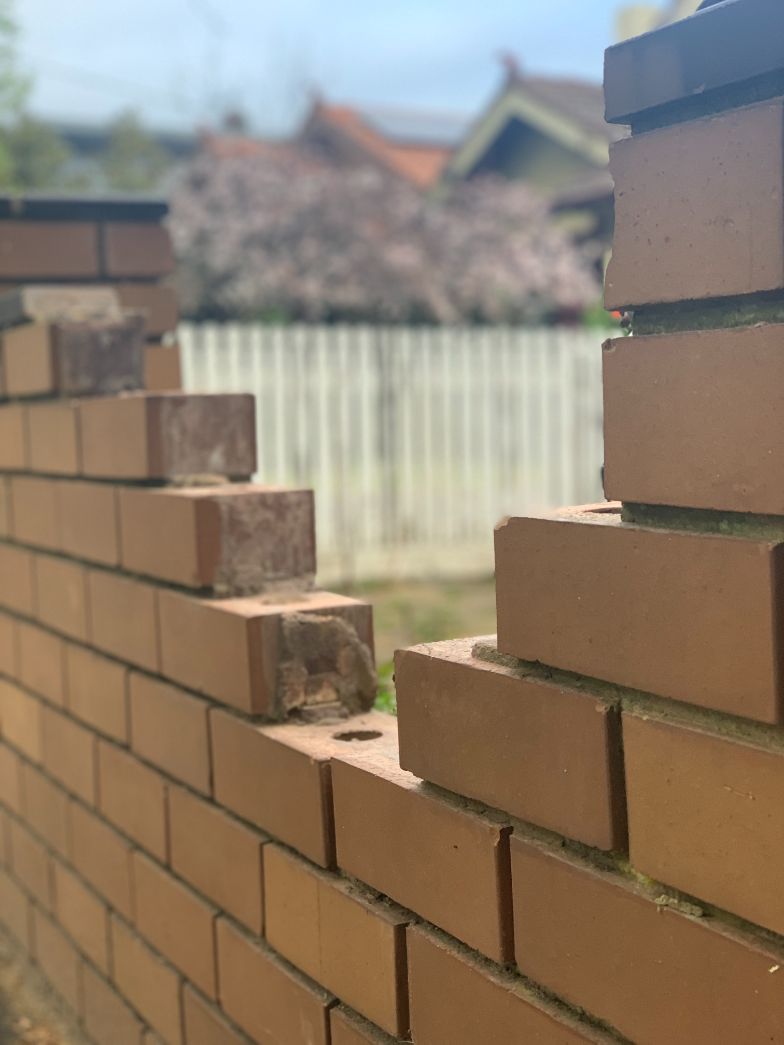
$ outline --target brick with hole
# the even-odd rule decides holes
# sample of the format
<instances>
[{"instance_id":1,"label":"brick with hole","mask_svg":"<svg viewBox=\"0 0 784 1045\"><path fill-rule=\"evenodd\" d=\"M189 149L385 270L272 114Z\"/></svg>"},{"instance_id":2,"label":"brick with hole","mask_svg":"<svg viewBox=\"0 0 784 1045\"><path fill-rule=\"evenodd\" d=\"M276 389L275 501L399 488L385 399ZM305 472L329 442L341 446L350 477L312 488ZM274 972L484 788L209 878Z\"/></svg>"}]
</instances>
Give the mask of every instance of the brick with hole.
<instances>
[{"instance_id":1,"label":"brick with hole","mask_svg":"<svg viewBox=\"0 0 784 1045\"><path fill-rule=\"evenodd\" d=\"M97 1042L110 1042L114 1045L141 1045L143 1029L143 1024L108 982L85 963L82 968L83 1004L82 1010L84 1027L91 1039Z\"/></svg>"},{"instance_id":2,"label":"brick with hole","mask_svg":"<svg viewBox=\"0 0 784 1045\"><path fill-rule=\"evenodd\" d=\"M68 711L74 716L97 731L124 744L128 738L128 669L114 661L83 647L68 643L65 649L65 671Z\"/></svg>"},{"instance_id":3,"label":"brick with hole","mask_svg":"<svg viewBox=\"0 0 784 1045\"><path fill-rule=\"evenodd\" d=\"M33 907L27 895L10 875L0 869L0 921L22 947L32 952L33 948L32 927L31 923Z\"/></svg>"},{"instance_id":4,"label":"brick with hole","mask_svg":"<svg viewBox=\"0 0 784 1045\"><path fill-rule=\"evenodd\" d=\"M99 806L101 814L122 832L162 862L167 860L166 785L160 774L139 762L134 756L106 741L98 740Z\"/></svg>"},{"instance_id":5,"label":"brick with hole","mask_svg":"<svg viewBox=\"0 0 784 1045\"><path fill-rule=\"evenodd\" d=\"M784 998L779 977L784 964L784 950L734 929L715 919L695 916L698 910L688 906L682 911L659 895L646 892L624 878L568 857L562 852L516 836L512 839L512 867L518 967L522 973L567 1002L609 1022L618 1032L638 1042L683 1041L742 1041L754 1045L778 1040L784 1033Z\"/></svg>"},{"instance_id":6,"label":"brick with hole","mask_svg":"<svg viewBox=\"0 0 784 1045\"><path fill-rule=\"evenodd\" d=\"M334 866L334 833L332 812L330 759L349 747L353 736L367 737L365 744L376 745L396 732L395 718L376 712L343 721L307 724L261 725L215 708L211 713L211 734L213 755L215 800L221 805L273 835L322 867Z\"/></svg>"},{"instance_id":7,"label":"brick with hole","mask_svg":"<svg viewBox=\"0 0 784 1045\"><path fill-rule=\"evenodd\" d=\"M0 734L4 740L32 761L37 763L41 761L42 754L41 733L41 715L42 705L40 701L15 685L0 678Z\"/></svg>"},{"instance_id":8,"label":"brick with hole","mask_svg":"<svg viewBox=\"0 0 784 1045\"><path fill-rule=\"evenodd\" d=\"M362 711L373 705L377 686L373 664L372 610L369 605L347 597L320 592L294 594L285 602L280 595L272 601L260 597L206 600L162 589L159 594L162 670L164 676L245 712L279 718L307 706Z\"/></svg>"},{"instance_id":9,"label":"brick with hole","mask_svg":"<svg viewBox=\"0 0 784 1045\"><path fill-rule=\"evenodd\" d=\"M185 984L183 988L183 1010L185 1038L188 1045L243 1045L245 1039L232 1028L216 1007L199 994L191 985Z\"/></svg>"},{"instance_id":10,"label":"brick with hole","mask_svg":"<svg viewBox=\"0 0 784 1045\"><path fill-rule=\"evenodd\" d=\"M9 404L2 404L0 408L0 468L6 471L16 471L26 469L29 465L29 444L27 420L27 409L21 405Z\"/></svg>"},{"instance_id":11,"label":"brick with hole","mask_svg":"<svg viewBox=\"0 0 784 1045\"><path fill-rule=\"evenodd\" d=\"M29 466L32 471L56 475L76 475L81 471L82 463L79 418L75 401L31 403L26 410L29 453Z\"/></svg>"},{"instance_id":12,"label":"brick with hole","mask_svg":"<svg viewBox=\"0 0 784 1045\"><path fill-rule=\"evenodd\" d=\"M113 969L112 980L122 995L152 1028L162 1035L167 1045L182 1045L182 1021L179 979L175 971L160 958L140 937L114 914L111 918L111 943L113 958Z\"/></svg>"},{"instance_id":13,"label":"brick with hole","mask_svg":"<svg viewBox=\"0 0 784 1045\"><path fill-rule=\"evenodd\" d=\"M130 677L130 730L132 750L143 760L152 764L201 793L209 794L211 779L207 703L173 686L133 671Z\"/></svg>"},{"instance_id":14,"label":"brick with hole","mask_svg":"<svg viewBox=\"0 0 784 1045\"><path fill-rule=\"evenodd\" d=\"M122 564L127 570L196 589L210 589L221 595L254 594L292 578L306 585L311 584L316 570L314 504L312 491L282 489L239 484L178 489L125 488L119 493L122 528Z\"/></svg>"},{"instance_id":15,"label":"brick with hole","mask_svg":"<svg viewBox=\"0 0 784 1045\"><path fill-rule=\"evenodd\" d=\"M26 476L12 476L9 481L12 510L11 534L16 541L37 547L55 551L59 550L61 543L58 491L58 484L55 480Z\"/></svg>"},{"instance_id":16,"label":"brick with hole","mask_svg":"<svg viewBox=\"0 0 784 1045\"><path fill-rule=\"evenodd\" d=\"M19 658L19 680L27 688L51 702L60 705L65 704L65 643L60 638L48 631L23 621L19 621L17 630Z\"/></svg>"},{"instance_id":17,"label":"brick with hole","mask_svg":"<svg viewBox=\"0 0 784 1045\"><path fill-rule=\"evenodd\" d=\"M155 672L159 670L160 657L158 631L158 593L155 588L130 578L117 575L107 570L89 570L88 585L91 606L92 644L100 650L136 666Z\"/></svg>"},{"instance_id":18,"label":"brick with hole","mask_svg":"<svg viewBox=\"0 0 784 1045\"><path fill-rule=\"evenodd\" d=\"M498 962L509 962L514 955L508 841L509 827L499 818L480 815L462 804L427 789L419 779L399 768L396 737L391 733L377 743L351 743L332 759L332 782L338 867Z\"/></svg>"},{"instance_id":19,"label":"brick with hole","mask_svg":"<svg viewBox=\"0 0 784 1045\"><path fill-rule=\"evenodd\" d=\"M63 856L67 856L69 846L68 829L68 812L69 800L65 792L29 763L19 762L19 780L21 792L21 803L20 807L26 822L49 846Z\"/></svg>"},{"instance_id":20,"label":"brick with hole","mask_svg":"<svg viewBox=\"0 0 784 1045\"><path fill-rule=\"evenodd\" d=\"M133 916L132 873L132 846L107 823L73 800L69 806L67 823L69 834L68 859L83 878L116 910L130 920Z\"/></svg>"},{"instance_id":21,"label":"brick with hole","mask_svg":"<svg viewBox=\"0 0 784 1045\"><path fill-rule=\"evenodd\" d=\"M7 609L28 616L34 616L35 608L34 555L26 550L0 542L0 575L3 579L3 583L0 587L0 605Z\"/></svg>"},{"instance_id":22,"label":"brick with hole","mask_svg":"<svg viewBox=\"0 0 784 1045\"><path fill-rule=\"evenodd\" d=\"M88 804L95 804L97 797L97 742L95 734L65 715L47 706L41 708L41 747L42 763L47 773L61 783L68 791Z\"/></svg>"},{"instance_id":23,"label":"brick with hole","mask_svg":"<svg viewBox=\"0 0 784 1045\"><path fill-rule=\"evenodd\" d=\"M90 891L72 871L56 860L54 866L54 889L56 918L82 953L87 957L103 972L107 974L109 967L108 930L108 909L95 894Z\"/></svg>"},{"instance_id":24,"label":"brick with hole","mask_svg":"<svg viewBox=\"0 0 784 1045\"><path fill-rule=\"evenodd\" d=\"M89 616L88 605L87 572L80 564L47 555L37 555L34 561L35 597L38 620L59 633L81 641L87 641Z\"/></svg>"},{"instance_id":25,"label":"brick with hole","mask_svg":"<svg viewBox=\"0 0 784 1045\"><path fill-rule=\"evenodd\" d=\"M393 1035L406 1036L408 1032L408 1002L406 968L405 928L410 916L384 902L371 898L349 883L321 871L275 844L265 849L264 879L265 883L266 939L276 951L343 1001Z\"/></svg>"},{"instance_id":26,"label":"brick with hole","mask_svg":"<svg viewBox=\"0 0 784 1045\"><path fill-rule=\"evenodd\" d=\"M77 950L67 936L57 924L39 909L32 908L32 945L31 950L43 974L59 995L76 1014L80 1013L81 985L81 964Z\"/></svg>"},{"instance_id":27,"label":"brick with hole","mask_svg":"<svg viewBox=\"0 0 784 1045\"><path fill-rule=\"evenodd\" d=\"M53 910L53 887L51 858L46 848L28 829L9 817L7 837L10 849L10 867L13 875L19 885L34 899L47 910Z\"/></svg>"},{"instance_id":28,"label":"brick with hole","mask_svg":"<svg viewBox=\"0 0 784 1045\"><path fill-rule=\"evenodd\" d=\"M62 551L78 558L111 566L119 564L119 523L116 488L106 484L68 480L58 483L60 542Z\"/></svg>"}]
</instances>

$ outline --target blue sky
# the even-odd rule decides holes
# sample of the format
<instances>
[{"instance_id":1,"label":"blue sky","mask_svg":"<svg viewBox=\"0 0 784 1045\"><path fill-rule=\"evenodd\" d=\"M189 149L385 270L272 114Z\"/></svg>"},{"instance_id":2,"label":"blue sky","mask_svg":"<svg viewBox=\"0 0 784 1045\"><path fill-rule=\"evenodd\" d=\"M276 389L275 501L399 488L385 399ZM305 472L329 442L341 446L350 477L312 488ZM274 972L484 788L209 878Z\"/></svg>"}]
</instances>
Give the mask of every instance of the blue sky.
<instances>
[{"instance_id":1,"label":"blue sky","mask_svg":"<svg viewBox=\"0 0 784 1045\"><path fill-rule=\"evenodd\" d=\"M151 126L189 128L206 122L226 105L241 105L261 132L285 132L296 119L314 86L331 99L381 105L418 106L473 114L494 89L499 77L498 53L513 50L529 72L565 74L600 79L603 48L613 39L614 0L359 0L122 0L113 4L104 0L17 0L21 58L36 80L32 106L40 114L83 120L101 120L128 108L136 108Z\"/></svg>"}]
</instances>

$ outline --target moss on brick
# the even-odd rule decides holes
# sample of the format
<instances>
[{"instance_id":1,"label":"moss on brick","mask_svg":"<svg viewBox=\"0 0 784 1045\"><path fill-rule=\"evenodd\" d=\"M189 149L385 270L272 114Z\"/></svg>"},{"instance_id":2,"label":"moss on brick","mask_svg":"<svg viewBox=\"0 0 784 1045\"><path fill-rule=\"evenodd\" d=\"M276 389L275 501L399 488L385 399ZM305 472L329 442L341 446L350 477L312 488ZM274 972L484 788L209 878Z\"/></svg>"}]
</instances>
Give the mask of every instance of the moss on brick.
<instances>
[{"instance_id":1,"label":"moss on brick","mask_svg":"<svg viewBox=\"0 0 784 1045\"><path fill-rule=\"evenodd\" d=\"M632 327L635 335L663 334L697 330L722 329L757 325L763 323L784 323L784 294L760 294L699 301L689 301L644 307L634 311Z\"/></svg>"}]
</instances>

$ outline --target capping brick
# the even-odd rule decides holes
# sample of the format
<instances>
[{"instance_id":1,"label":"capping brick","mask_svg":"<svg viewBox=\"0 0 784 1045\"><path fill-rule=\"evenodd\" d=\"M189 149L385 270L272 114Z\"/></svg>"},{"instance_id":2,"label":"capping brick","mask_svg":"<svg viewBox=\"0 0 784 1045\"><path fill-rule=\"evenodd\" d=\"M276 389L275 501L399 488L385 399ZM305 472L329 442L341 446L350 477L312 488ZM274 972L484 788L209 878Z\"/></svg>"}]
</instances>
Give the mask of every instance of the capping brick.
<instances>
[{"instance_id":1,"label":"capping brick","mask_svg":"<svg viewBox=\"0 0 784 1045\"><path fill-rule=\"evenodd\" d=\"M211 777L209 743L208 704L167 684L134 672L130 675L130 729L132 750L141 758L152 763L163 771L202 793L209 794Z\"/></svg>"},{"instance_id":2,"label":"capping brick","mask_svg":"<svg viewBox=\"0 0 784 1045\"><path fill-rule=\"evenodd\" d=\"M3 804L17 813L21 813L21 760L17 754L4 744L0 744L0 793L2 797Z\"/></svg>"},{"instance_id":3,"label":"capping brick","mask_svg":"<svg viewBox=\"0 0 784 1045\"><path fill-rule=\"evenodd\" d=\"M655 303L714 298L783 289L784 278L784 101L777 99L622 139L611 147L610 166L615 184L616 217L613 253L607 272L605 301L608 310Z\"/></svg>"},{"instance_id":4,"label":"capping brick","mask_svg":"<svg viewBox=\"0 0 784 1045\"><path fill-rule=\"evenodd\" d=\"M102 227L105 273L112 278L135 278L156 279L174 271L174 255L168 230L159 223L119 222L106 222Z\"/></svg>"},{"instance_id":5,"label":"capping brick","mask_svg":"<svg viewBox=\"0 0 784 1045\"><path fill-rule=\"evenodd\" d=\"M142 854L135 852L133 858L133 873L135 904L135 924L139 932L163 955L185 974L187 978L211 998L217 997L214 930L215 911L184 886Z\"/></svg>"},{"instance_id":6,"label":"capping brick","mask_svg":"<svg viewBox=\"0 0 784 1045\"><path fill-rule=\"evenodd\" d=\"M784 901L776 868L784 859L784 813L780 802L784 783L784 749L766 750L733 737L724 737L679 723L660 721L625 713L623 730L629 798L631 859L637 870L778 933L784 933Z\"/></svg>"},{"instance_id":7,"label":"capping brick","mask_svg":"<svg viewBox=\"0 0 784 1045\"><path fill-rule=\"evenodd\" d=\"M20 405L6 405L0 405L0 469L7 471L23 470L27 468L30 460L27 421L27 409Z\"/></svg>"},{"instance_id":8,"label":"capping brick","mask_svg":"<svg viewBox=\"0 0 784 1045\"><path fill-rule=\"evenodd\" d=\"M32 471L54 474L77 475L81 468L81 449L77 407L73 401L31 403L26 410L29 452L29 465Z\"/></svg>"},{"instance_id":9,"label":"capping brick","mask_svg":"<svg viewBox=\"0 0 784 1045\"><path fill-rule=\"evenodd\" d=\"M53 889L51 859L43 845L24 827L18 822L9 818L7 838L10 844L11 861L10 866L17 883L33 898L49 911L53 910Z\"/></svg>"},{"instance_id":10,"label":"capping brick","mask_svg":"<svg viewBox=\"0 0 784 1045\"><path fill-rule=\"evenodd\" d=\"M79 564L50 556L40 555L35 557L34 566L37 618L52 629L77 640L86 641L88 636L88 608L87 571Z\"/></svg>"},{"instance_id":11,"label":"capping brick","mask_svg":"<svg viewBox=\"0 0 784 1045\"><path fill-rule=\"evenodd\" d=\"M147 338L156 338L175 330L179 321L179 311L176 293L171 286L136 283L117 283L114 288L123 308L141 312L145 319L145 331Z\"/></svg>"},{"instance_id":12,"label":"capping brick","mask_svg":"<svg viewBox=\"0 0 784 1045\"><path fill-rule=\"evenodd\" d=\"M69 807L67 823L70 837L68 856L71 863L85 880L115 909L130 920L133 914L131 846L106 823L72 800Z\"/></svg>"},{"instance_id":13,"label":"capping brick","mask_svg":"<svg viewBox=\"0 0 784 1045\"><path fill-rule=\"evenodd\" d=\"M381 1030L362 1018L341 1007L336 1007L330 1010L330 1021L331 1045L394 1045L402 1039L394 1039Z\"/></svg>"},{"instance_id":14,"label":"capping brick","mask_svg":"<svg viewBox=\"0 0 784 1045\"><path fill-rule=\"evenodd\" d=\"M150 1026L160 1033L168 1045L182 1045L180 988L177 974L150 950L148 946L117 918L114 914L111 918L111 942L113 957L113 981L119 990Z\"/></svg>"},{"instance_id":15,"label":"capping brick","mask_svg":"<svg viewBox=\"0 0 784 1045\"><path fill-rule=\"evenodd\" d=\"M7 873L0 869L0 920L16 940L30 953L33 949L32 926L32 905L26 894Z\"/></svg>"},{"instance_id":16,"label":"capping brick","mask_svg":"<svg viewBox=\"0 0 784 1045\"><path fill-rule=\"evenodd\" d=\"M14 678L18 678L18 622L12 617L0 612L0 673Z\"/></svg>"},{"instance_id":17,"label":"capping brick","mask_svg":"<svg viewBox=\"0 0 784 1045\"><path fill-rule=\"evenodd\" d=\"M94 733L78 724L68 717L47 706L41 706L41 741L42 761L47 772L71 792L89 804L94 804L97 798L96 789L97 779L96 738Z\"/></svg>"},{"instance_id":18,"label":"capping brick","mask_svg":"<svg viewBox=\"0 0 784 1045\"><path fill-rule=\"evenodd\" d=\"M141 393L80 401L80 416L84 474L91 477L130 479L168 479L198 475L246 477L256 470L255 414L252 396L223 394Z\"/></svg>"},{"instance_id":19,"label":"capping brick","mask_svg":"<svg viewBox=\"0 0 784 1045\"><path fill-rule=\"evenodd\" d=\"M249 939L222 918L217 922L217 938L221 1007L245 1032L262 1045L276 1045L279 1041L291 1045L328 1045L328 1019L329 995L318 987L311 986L300 976L283 965L271 951Z\"/></svg>"},{"instance_id":20,"label":"capping brick","mask_svg":"<svg viewBox=\"0 0 784 1045\"><path fill-rule=\"evenodd\" d=\"M33 554L23 549L0 543L0 575L4 579L0 589L0 606L27 616L33 616L35 607L35 594L33 570Z\"/></svg>"},{"instance_id":21,"label":"capping brick","mask_svg":"<svg viewBox=\"0 0 784 1045\"><path fill-rule=\"evenodd\" d=\"M28 476L13 476L9 481L12 509L12 520L11 533L15 540L38 547L57 551L61 545L58 494L58 487L56 481Z\"/></svg>"},{"instance_id":22,"label":"capping brick","mask_svg":"<svg viewBox=\"0 0 784 1045\"><path fill-rule=\"evenodd\" d=\"M81 965L77 951L67 937L53 921L37 908L32 908L32 933L33 945L31 949L37 962L48 981L73 1011L78 1015L81 1008Z\"/></svg>"},{"instance_id":23,"label":"capping brick","mask_svg":"<svg viewBox=\"0 0 784 1045\"><path fill-rule=\"evenodd\" d=\"M9 682L0 678L0 731L4 740L16 748L34 762L40 762L42 753L41 734L41 702Z\"/></svg>"},{"instance_id":24,"label":"capping brick","mask_svg":"<svg viewBox=\"0 0 784 1045\"><path fill-rule=\"evenodd\" d=\"M65 648L65 671L68 709L71 714L97 731L124 744L128 738L128 669L90 650L68 643Z\"/></svg>"},{"instance_id":25,"label":"capping brick","mask_svg":"<svg viewBox=\"0 0 784 1045\"><path fill-rule=\"evenodd\" d=\"M608 850L622 847L626 840L619 713L615 709L577 688L527 674L524 665L499 662L474 655L475 642L491 656L495 650L494 640L464 640L424 645L396 653L395 666L401 767L426 780L592 846Z\"/></svg>"},{"instance_id":26,"label":"capping brick","mask_svg":"<svg viewBox=\"0 0 784 1045\"><path fill-rule=\"evenodd\" d=\"M83 1022L88 1035L94 1042L110 1042L114 1045L142 1045L143 1025L111 986L88 965L82 966L83 989Z\"/></svg>"},{"instance_id":27,"label":"capping brick","mask_svg":"<svg viewBox=\"0 0 784 1045\"><path fill-rule=\"evenodd\" d=\"M332 762L332 780L338 867L498 962L510 961L514 954L508 860L508 827L480 816L426 789L417 778L399 768L396 741L390 736L383 742L352 745Z\"/></svg>"},{"instance_id":28,"label":"capping brick","mask_svg":"<svg viewBox=\"0 0 784 1045\"><path fill-rule=\"evenodd\" d=\"M3 220L0 226L0 279L20 280L31 279L91 279L99 276L98 250L98 226L91 222Z\"/></svg>"},{"instance_id":29,"label":"capping brick","mask_svg":"<svg viewBox=\"0 0 784 1045\"><path fill-rule=\"evenodd\" d=\"M54 890L56 915L59 922L79 949L84 954L104 973L108 972L109 965L108 910L94 894L90 892L72 872L59 862L54 862Z\"/></svg>"},{"instance_id":30,"label":"capping brick","mask_svg":"<svg viewBox=\"0 0 784 1045\"><path fill-rule=\"evenodd\" d=\"M294 965L343 1001L392 1034L404 1037L408 1034L408 997L406 967L405 927L409 918L382 902L370 900L349 884L317 870L303 860L273 844L265 849L264 875L266 922L265 936L271 947Z\"/></svg>"},{"instance_id":31,"label":"capping brick","mask_svg":"<svg viewBox=\"0 0 784 1045\"><path fill-rule=\"evenodd\" d=\"M185 984L183 990L183 1011L185 1038L188 1045L243 1045L244 1039L232 1029L217 1009L194 990L189 984Z\"/></svg>"},{"instance_id":32,"label":"capping brick","mask_svg":"<svg viewBox=\"0 0 784 1045\"><path fill-rule=\"evenodd\" d=\"M416 1045L474 1045L479 1042L535 1042L539 1045L562 1045L579 1042L609 1042L609 1037L566 1017L547 1005L518 979L496 968L489 967L442 937L424 928L412 926L407 931L410 969L412 1032Z\"/></svg>"},{"instance_id":33,"label":"capping brick","mask_svg":"<svg viewBox=\"0 0 784 1045\"><path fill-rule=\"evenodd\" d=\"M212 804L202 801L183 789L172 787L169 791L169 826L172 869L220 908L230 914L258 936L263 929L263 851L266 838L236 821Z\"/></svg>"},{"instance_id":34,"label":"capping brick","mask_svg":"<svg viewBox=\"0 0 784 1045\"><path fill-rule=\"evenodd\" d=\"M201 599L162 589L159 594L162 670L167 677L235 708L253 714L277 715L302 702L336 700L335 687L344 687L357 703L372 701L375 689L370 666L373 646L372 611L368 605L347 597L320 592L304 593L287 602L265 603L262 598ZM311 664L303 664L301 651L285 637L284 621L311 614L337 618L350 627L336 632L329 648L323 650L314 675ZM358 686L364 687L362 694L355 693Z\"/></svg>"},{"instance_id":35,"label":"capping brick","mask_svg":"<svg viewBox=\"0 0 784 1045\"><path fill-rule=\"evenodd\" d=\"M518 965L522 973L567 1001L610 1023L621 1033L639 1042L682 1041L696 1042L741 1041L750 1045L778 1040L784 1033L784 994L781 989L782 954L762 941L741 935L706 918L695 918L656 902L618 876L571 861L565 856L514 836L512 840L512 866Z\"/></svg>"},{"instance_id":36,"label":"capping brick","mask_svg":"<svg viewBox=\"0 0 784 1045\"><path fill-rule=\"evenodd\" d=\"M210 712L215 798L218 803L278 838L321 866L334 865L334 834L331 793L330 758L342 753L349 743L336 738L346 734L370 734L371 739L363 742L375 748L385 737L394 738L396 727L394 718L376 712L342 721L311 724L259 725L219 710Z\"/></svg>"},{"instance_id":37,"label":"capping brick","mask_svg":"<svg viewBox=\"0 0 784 1045\"><path fill-rule=\"evenodd\" d=\"M59 705L65 704L64 668L64 654L65 644L61 639L42 629L23 621L19 621L17 629L19 657L19 667L18 678L23 685L37 694Z\"/></svg>"},{"instance_id":38,"label":"capping brick","mask_svg":"<svg viewBox=\"0 0 784 1045\"><path fill-rule=\"evenodd\" d=\"M182 387L182 377L180 353L179 346L175 344L167 345L151 343L146 346L144 352L144 388L149 391L179 391Z\"/></svg>"},{"instance_id":39,"label":"capping brick","mask_svg":"<svg viewBox=\"0 0 784 1045\"><path fill-rule=\"evenodd\" d=\"M779 657L782 546L771 541L653 529L621 522L616 509L575 509L543 518L511 519L496 528L498 647L504 653L681 701L771 723L782 722L782 680L777 665Z\"/></svg>"},{"instance_id":40,"label":"capping brick","mask_svg":"<svg viewBox=\"0 0 784 1045\"><path fill-rule=\"evenodd\" d=\"M128 570L192 588L210 588L222 594L258 593L271 583L291 578L312 578L316 570L314 505L312 491L281 489L239 484L226 484L222 486L184 489L125 489L120 492L123 566Z\"/></svg>"},{"instance_id":41,"label":"capping brick","mask_svg":"<svg viewBox=\"0 0 784 1045\"><path fill-rule=\"evenodd\" d=\"M119 563L119 520L115 487L109 485L69 480L59 482L58 487L60 534L60 545L63 552L92 562L115 566Z\"/></svg>"},{"instance_id":42,"label":"capping brick","mask_svg":"<svg viewBox=\"0 0 784 1045\"><path fill-rule=\"evenodd\" d=\"M92 615L92 642L98 649L150 671L157 672L159 668L157 592L155 588L125 577L101 570L90 570L88 578Z\"/></svg>"},{"instance_id":43,"label":"capping brick","mask_svg":"<svg viewBox=\"0 0 784 1045\"><path fill-rule=\"evenodd\" d=\"M153 770L145 766L128 753L107 742L98 740L99 808L104 817L124 833L161 861L166 863L167 853L166 804L166 789L164 779Z\"/></svg>"},{"instance_id":44,"label":"capping brick","mask_svg":"<svg viewBox=\"0 0 784 1045\"><path fill-rule=\"evenodd\" d=\"M68 798L62 790L53 784L34 767L24 762L18 762L19 780L21 787L21 810L27 823L55 850L63 856L67 855L69 842L68 835ZM4 802L7 797L3 794Z\"/></svg>"}]
</instances>

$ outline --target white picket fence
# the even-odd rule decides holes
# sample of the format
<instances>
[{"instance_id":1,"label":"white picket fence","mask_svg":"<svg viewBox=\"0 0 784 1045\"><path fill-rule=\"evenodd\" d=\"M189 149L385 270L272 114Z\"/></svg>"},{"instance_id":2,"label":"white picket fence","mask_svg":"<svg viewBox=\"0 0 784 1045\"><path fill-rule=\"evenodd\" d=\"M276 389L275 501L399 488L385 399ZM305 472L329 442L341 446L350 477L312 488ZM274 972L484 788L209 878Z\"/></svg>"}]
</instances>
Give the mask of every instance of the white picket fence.
<instances>
[{"instance_id":1,"label":"white picket fence","mask_svg":"<svg viewBox=\"0 0 784 1045\"><path fill-rule=\"evenodd\" d=\"M600 471L602 459L601 334L568 329L339 327L199 324L180 327L185 388L195 391L244 391L256 394L260 481L313 487L316 491L320 578L325 581L478 574L492 572L492 530L502 516L559 505L589 502L601 497Z\"/></svg>"}]
</instances>

